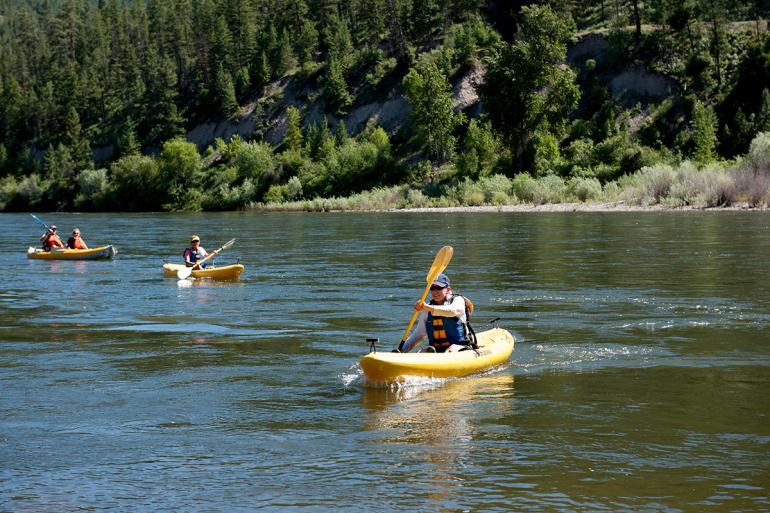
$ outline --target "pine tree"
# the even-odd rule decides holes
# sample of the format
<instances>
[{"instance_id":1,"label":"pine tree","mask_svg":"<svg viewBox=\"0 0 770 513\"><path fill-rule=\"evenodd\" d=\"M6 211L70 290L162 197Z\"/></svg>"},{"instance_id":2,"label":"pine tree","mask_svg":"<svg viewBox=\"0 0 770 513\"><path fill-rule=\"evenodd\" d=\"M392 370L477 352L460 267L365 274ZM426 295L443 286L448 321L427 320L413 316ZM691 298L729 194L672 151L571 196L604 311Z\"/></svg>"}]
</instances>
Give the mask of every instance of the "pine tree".
<instances>
[{"instance_id":1,"label":"pine tree","mask_svg":"<svg viewBox=\"0 0 770 513\"><path fill-rule=\"evenodd\" d=\"M76 110L72 107L70 107L67 114L64 138L64 143L68 149L71 156L73 165L76 170L81 170L93 167L93 157L88 140L83 136L80 123L80 118Z\"/></svg>"},{"instance_id":2,"label":"pine tree","mask_svg":"<svg viewBox=\"0 0 770 513\"><path fill-rule=\"evenodd\" d=\"M705 164L714 160L717 140L716 134L717 121L713 108L705 106L700 102L696 102L694 107L693 118L693 126L694 132L693 136L695 147L693 157L697 162Z\"/></svg>"},{"instance_id":3,"label":"pine tree","mask_svg":"<svg viewBox=\"0 0 770 513\"><path fill-rule=\"evenodd\" d=\"M299 111L294 106L288 108L286 112L287 118L287 130L283 138L283 142L287 149L291 151L298 151L302 148L303 140L301 125L301 119Z\"/></svg>"},{"instance_id":4,"label":"pine tree","mask_svg":"<svg viewBox=\"0 0 770 513\"><path fill-rule=\"evenodd\" d=\"M220 65L218 68L216 75L216 83L215 90L219 105L223 114L227 117L233 116L238 109L238 105L233 80L229 72L227 71Z\"/></svg>"},{"instance_id":5,"label":"pine tree","mask_svg":"<svg viewBox=\"0 0 770 513\"><path fill-rule=\"evenodd\" d=\"M329 63L326 80L324 87L324 94L326 101L332 112L338 115L344 115L353 102L353 97L348 90L348 86L345 77L345 72L341 60L332 57Z\"/></svg>"}]
</instances>

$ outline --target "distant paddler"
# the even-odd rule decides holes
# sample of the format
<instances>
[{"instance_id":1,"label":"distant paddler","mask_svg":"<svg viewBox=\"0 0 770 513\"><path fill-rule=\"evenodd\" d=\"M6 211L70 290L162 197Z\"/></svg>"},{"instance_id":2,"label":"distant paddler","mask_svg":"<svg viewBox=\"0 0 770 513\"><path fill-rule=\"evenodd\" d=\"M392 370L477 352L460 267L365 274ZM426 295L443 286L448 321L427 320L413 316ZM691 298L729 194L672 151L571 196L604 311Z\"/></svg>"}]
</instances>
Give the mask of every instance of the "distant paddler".
<instances>
[{"instance_id":1,"label":"distant paddler","mask_svg":"<svg viewBox=\"0 0 770 513\"><path fill-rule=\"evenodd\" d=\"M81 250L85 250L89 249L87 245L81 236L80 228L75 227L72 232L72 236L68 239L67 244L67 248L72 249Z\"/></svg>"},{"instance_id":2,"label":"distant paddler","mask_svg":"<svg viewBox=\"0 0 770 513\"><path fill-rule=\"evenodd\" d=\"M208 253L200 244L200 240L199 236L195 234L191 236L190 247L186 248L183 254L185 265L194 269L205 268L208 263L204 261L208 255Z\"/></svg>"},{"instance_id":3,"label":"distant paddler","mask_svg":"<svg viewBox=\"0 0 770 513\"><path fill-rule=\"evenodd\" d=\"M52 248L64 248L64 244L57 234L57 227L53 225L48 227L46 231L40 238L42 245L43 251L51 251Z\"/></svg>"}]
</instances>

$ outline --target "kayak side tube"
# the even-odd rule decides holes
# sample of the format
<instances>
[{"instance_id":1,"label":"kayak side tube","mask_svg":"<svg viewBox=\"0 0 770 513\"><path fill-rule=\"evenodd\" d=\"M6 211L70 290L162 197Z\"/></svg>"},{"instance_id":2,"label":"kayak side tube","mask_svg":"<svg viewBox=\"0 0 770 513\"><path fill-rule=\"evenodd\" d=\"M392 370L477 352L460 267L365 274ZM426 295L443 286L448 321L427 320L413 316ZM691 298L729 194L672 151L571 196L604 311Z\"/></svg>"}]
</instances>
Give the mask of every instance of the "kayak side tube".
<instances>
[{"instance_id":1,"label":"kayak side tube","mask_svg":"<svg viewBox=\"0 0 770 513\"><path fill-rule=\"evenodd\" d=\"M477 334L478 350L467 350L451 353L410 353L372 352L362 357L359 363L367 379L373 382L392 382L399 381L408 376L443 378L464 376L482 371L502 364L508 360L514 348L515 340L509 331L499 328L495 328Z\"/></svg>"}]
</instances>

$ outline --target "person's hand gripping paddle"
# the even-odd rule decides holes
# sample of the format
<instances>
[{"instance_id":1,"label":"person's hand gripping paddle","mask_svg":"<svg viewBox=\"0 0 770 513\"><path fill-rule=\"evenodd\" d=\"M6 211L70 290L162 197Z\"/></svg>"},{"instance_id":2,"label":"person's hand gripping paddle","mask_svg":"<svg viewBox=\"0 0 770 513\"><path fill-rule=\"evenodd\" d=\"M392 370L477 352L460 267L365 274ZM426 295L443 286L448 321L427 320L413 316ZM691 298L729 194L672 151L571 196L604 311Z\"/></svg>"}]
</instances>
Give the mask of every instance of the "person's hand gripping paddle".
<instances>
[{"instance_id":1,"label":"person's hand gripping paddle","mask_svg":"<svg viewBox=\"0 0 770 513\"><path fill-rule=\"evenodd\" d=\"M179 280L184 280L191 276L193 270L200 267L202 263L211 258L212 258L225 249L226 249L233 245L236 240L235 237L224 244L223 246L209 254L199 262L197 262L194 266L190 267L186 267L181 269L177 271L177 276Z\"/></svg>"},{"instance_id":2,"label":"person's hand gripping paddle","mask_svg":"<svg viewBox=\"0 0 770 513\"><path fill-rule=\"evenodd\" d=\"M427 284L421 297L420 302L424 302L430 289L431 285L438 275L444 271L450 262L453 255L453 248L450 246L443 246L438 252L427 274L426 279ZM408 326L399 345L399 351L401 350L417 317L419 312L415 310Z\"/></svg>"}]
</instances>

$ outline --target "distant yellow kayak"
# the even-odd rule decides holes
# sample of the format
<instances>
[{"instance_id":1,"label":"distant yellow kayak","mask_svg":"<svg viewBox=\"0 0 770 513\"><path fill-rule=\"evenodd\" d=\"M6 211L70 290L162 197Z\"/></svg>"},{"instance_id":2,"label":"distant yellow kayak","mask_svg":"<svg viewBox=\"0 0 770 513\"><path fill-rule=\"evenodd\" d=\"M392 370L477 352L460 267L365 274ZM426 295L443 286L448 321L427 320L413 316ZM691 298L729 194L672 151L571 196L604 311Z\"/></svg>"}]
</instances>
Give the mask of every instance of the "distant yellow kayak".
<instances>
[{"instance_id":1,"label":"distant yellow kayak","mask_svg":"<svg viewBox=\"0 0 770 513\"><path fill-rule=\"evenodd\" d=\"M27 252L28 258L33 259L58 260L85 260L108 259L112 258L117 254L117 250L113 245L106 246L82 250L76 249L52 248L52 251L44 251L38 248L29 247Z\"/></svg>"},{"instance_id":2,"label":"distant yellow kayak","mask_svg":"<svg viewBox=\"0 0 770 513\"><path fill-rule=\"evenodd\" d=\"M508 360L514 348L515 339L507 330L495 328L477 334L478 350L467 350L451 353L425 353L413 352L409 353L373 352L366 355L359 361L367 380L374 382L392 382L399 381L408 376L431 377L460 377L479 372L503 363Z\"/></svg>"},{"instance_id":3,"label":"distant yellow kayak","mask_svg":"<svg viewBox=\"0 0 770 513\"><path fill-rule=\"evenodd\" d=\"M192 271L192 277L197 278L228 279L232 280L237 279L244 270L244 266L240 264L235 264L231 265L218 267L211 267L204 269L197 269ZM179 270L186 267L182 264L177 264L165 263L163 266L163 274L167 277L176 277Z\"/></svg>"}]
</instances>

